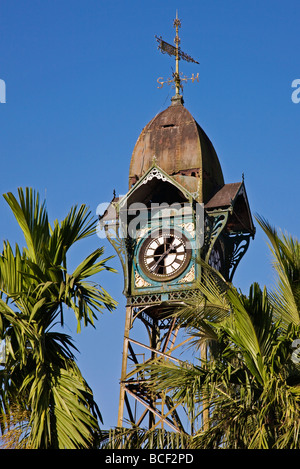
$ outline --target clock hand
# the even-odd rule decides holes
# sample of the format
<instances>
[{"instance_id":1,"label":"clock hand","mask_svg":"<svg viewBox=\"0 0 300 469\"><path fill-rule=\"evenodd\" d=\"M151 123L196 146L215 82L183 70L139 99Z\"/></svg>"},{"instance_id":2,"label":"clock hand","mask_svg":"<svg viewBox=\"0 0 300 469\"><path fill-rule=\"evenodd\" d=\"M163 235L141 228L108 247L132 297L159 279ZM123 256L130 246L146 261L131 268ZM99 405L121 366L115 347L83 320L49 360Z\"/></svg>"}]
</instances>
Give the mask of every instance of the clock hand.
<instances>
[{"instance_id":1,"label":"clock hand","mask_svg":"<svg viewBox=\"0 0 300 469\"><path fill-rule=\"evenodd\" d=\"M156 262L150 269L150 271L153 271L165 256L171 251L172 247L175 247L173 246L172 246L174 241L175 240L173 240L169 247L159 258Z\"/></svg>"}]
</instances>

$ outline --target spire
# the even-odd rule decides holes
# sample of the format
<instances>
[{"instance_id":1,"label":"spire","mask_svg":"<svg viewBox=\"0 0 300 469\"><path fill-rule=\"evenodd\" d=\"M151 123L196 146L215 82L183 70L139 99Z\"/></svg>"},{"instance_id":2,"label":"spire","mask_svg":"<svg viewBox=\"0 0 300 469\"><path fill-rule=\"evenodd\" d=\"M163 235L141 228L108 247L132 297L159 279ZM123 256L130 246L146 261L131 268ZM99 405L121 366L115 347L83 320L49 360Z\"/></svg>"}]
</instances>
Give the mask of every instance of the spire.
<instances>
[{"instance_id":1,"label":"spire","mask_svg":"<svg viewBox=\"0 0 300 469\"><path fill-rule=\"evenodd\" d=\"M180 92L183 88L183 83L190 79L194 82L195 80L199 81L199 72L195 77L193 73L191 78L184 76L179 71L179 64L180 58L188 62L199 63L190 56L182 51L179 46L180 42L179 33L179 29L181 26L181 22L178 17L178 13L176 10L176 17L173 22L173 26L175 29L175 37L174 39L175 47L172 45L166 42L160 37L155 36L158 43L158 48L162 53L166 53L171 56L175 56L175 71L173 74L173 78L165 81L160 77L157 81L161 86L157 88L162 88L164 84L174 84L175 88L175 94L172 98L172 104L183 104L183 98L180 94Z\"/></svg>"},{"instance_id":2,"label":"spire","mask_svg":"<svg viewBox=\"0 0 300 469\"><path fill-rule=\"evenodd\" d=\"M176 18L173 23L174 29L175 27L176 35L174 40L175 44L175 50L176 48L175 55L175 72L174 76L175 88L176 92L175 97L176 99L181 98L183 97L181 96L180 95L180 90L182 87L179 72L179 48L180 40L179 36L178 31L181 26L181 22L178 18L178 13L176 10Z\"/></svg>"}]
</instances>

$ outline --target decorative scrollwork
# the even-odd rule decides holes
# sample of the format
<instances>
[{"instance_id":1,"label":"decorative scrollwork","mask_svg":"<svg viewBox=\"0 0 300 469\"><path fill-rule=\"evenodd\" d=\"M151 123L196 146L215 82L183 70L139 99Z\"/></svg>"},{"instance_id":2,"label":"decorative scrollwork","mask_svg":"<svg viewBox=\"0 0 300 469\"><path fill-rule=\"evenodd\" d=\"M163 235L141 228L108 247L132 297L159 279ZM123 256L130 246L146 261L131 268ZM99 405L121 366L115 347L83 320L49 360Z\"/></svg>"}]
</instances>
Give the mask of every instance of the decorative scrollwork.
<instances>
[{"instance_id":1,"label":"decorative scrollwork","mask_svg":"<svg viewBox=\"0 0 300 469\"><path fill-rule=\"evenodd\" d=\"M232 281L234 274L239 263L242 258L245 254L249 246L250 242L251 234L237 234L229 237L227 242L230 246L229 260L228 261L229 280Z\"/></svg>"},{"instance_id":2,"label":"decorative scrollwork","mask_svg":"<svg viewBox=\"0 0 300 469\"><path fill-rule=\"evenodd\" d=\"M167 179L158 169L154 167L149 173L145 179L144 179L142 183L145 184L146 184L154 178L155 178L159 179L163 181L167 181Z\"/></svg>"},{"instance_id":3,"label":"decorative scrollwork","mask_svg":"<svg viewBox=\"0 0 300 469\"><path fill-rule=\"evenodd\" d=\"M138 288L143 288L149 286L151 286L151 284L149 283L140 276L136 270L135 272L135 286Z\"/></svg>"},{"instance_id":4,"label":"decorative scrollwork","mask_svg":"<svg viewBox=\"0 0 300 469\"><path fill-rule=\"evenodd\" d=\"M178 283L187 283L192 282L195 278L195 266L193 265L189 271L184 277L179 280L178 279Z\"/></svg>"},{"instance_id":5,"label":"decorative scrollwork","mask_svg":"<svg viewBox=\"0 0 300 469\"><path fill-rule=\"evenodd\" d=\"M127 305L136 307L137 306L150 305L161 304L162 300L162 294L152 293L154 294L139 295L131 296L127 298ZM182 301L186 299L193 298L201 297L201 292L197 289L190 289L188 290L182 290L170 292L168 294L168 300L163 301Z\"/></svg>"},{"instance_id":6,"label":"decorative scrollwork","mask_svg":"<svg viewBox=\"0 0 300 469\"><path fill-rule=\"evenodd\" d=\"M187 231L192 238L195 238L195 224L192 222L188 222L190 223L184 223L177 225Z\"/></svg>"},{"instance_id":7,"label":"decorative scrollwork","mask_svg":"<svg viewBox=\"0 0 300 469\"><path fill-rule=\"evenodd\" d=\"M228 218L228 212L221 212L223 213L218 213L214 215L207 216L205 222L205 237L204 241L206 249L205 258L206 262L209 262L210 256L217 238L218 238L226 225Z\"/></svg>"},{"instance_id":8,"label":"decorative scrollwork","mask_svg":"<svg viewBox=\"0 0 300 469\"><path fill-rule=\"evenodd\" d=\"M114 230L106 230L107 239L111 244L114 248L117 253L121 263L123 271L124 277L124 293L128 292L129 284L129 276L130 278L129 272L130 266L132 261L135 242L131 237L124 238L118 236L118 226L116 226Z\"/></svg>"}]
</instances>

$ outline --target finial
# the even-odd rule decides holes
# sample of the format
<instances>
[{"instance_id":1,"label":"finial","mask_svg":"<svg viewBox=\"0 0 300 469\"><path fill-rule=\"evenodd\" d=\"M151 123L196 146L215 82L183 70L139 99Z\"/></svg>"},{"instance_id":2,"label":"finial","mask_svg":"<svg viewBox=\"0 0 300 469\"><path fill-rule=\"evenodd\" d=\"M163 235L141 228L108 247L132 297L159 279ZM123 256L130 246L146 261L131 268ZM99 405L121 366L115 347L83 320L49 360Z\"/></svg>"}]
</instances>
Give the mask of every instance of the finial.
<instances>
[{"instance_id":1,"label":"finial","mask_svg":"<svg viewBox=\"0 0 300 469\"><path fill-rule=\"evenodd\" d=\"M180 40L179 36L178 31L181 26L181 22L178 18L178 13L176 9L176 18L173 23L176 33L175 39L174 40L176 52L175 55L175 72L174 76L175 88L175 93L176 91L175 97L179 97L180 93L180 89L182 88L181 82L179 74L179 48Z\"/></svg>"},{"instance_id":2,"label":"finial","mask_svg":"<svg viewBox=\"0 0 300 469\"><path fill-rule=\"evenodd\" d=\"M175 56L175 71L173 74L173 78L166 81L164 81L160 76L157 81L161 85L157 88L162 88L164 84L169 84L174 83L175 87L175 96L171 98L173 104L183 103L182 95L181 97L180 92L183 88L182 83L190 79L194 82L195 80L199 81L199 72L195 77L193 73L191 78L185 77L187 76L182 77L179 71L179 60L182 59L188 62L199 63L190 56L182 51L179 46L180 42L179 33L179 29L181 26L181 22L178 16L178 12L176 9L176 17L173 22L173 27L175 28L176 34L174 39L175 47L172 45L162 40L162 38L155 36L158 43L158 48L162 53L166 53L171 56Z\"/></svg>"}]
</instances>

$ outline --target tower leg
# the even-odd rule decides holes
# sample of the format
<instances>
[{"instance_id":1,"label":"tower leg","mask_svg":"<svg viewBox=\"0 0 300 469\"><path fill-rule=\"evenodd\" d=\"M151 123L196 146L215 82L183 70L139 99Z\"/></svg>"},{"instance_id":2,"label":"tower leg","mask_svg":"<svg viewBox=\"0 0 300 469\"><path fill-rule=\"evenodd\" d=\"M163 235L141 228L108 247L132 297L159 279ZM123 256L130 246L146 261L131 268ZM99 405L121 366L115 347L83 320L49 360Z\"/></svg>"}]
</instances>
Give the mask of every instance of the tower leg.
<instances>
[{"instance_id":1,"label":"tower leg","mask_svg":"<svg viewBox=\"0 0 300 469\"><path fill-rule=\"evenodd\" d=\"M174 344L179 330L175 318L162 320L155 317L150 317L144 308L139 309L135 307L127 306L126 313L121 375L120 386L120 393L118 415L118 428L124 427L124 419L133 425L140 426L145 417L148 417L148 428L153 429L160 425L163 429L165 424L174 431L180 432L184 429L177 411L178 406L173 404L170 396L152 391L147 386L147 380L142 369L139 366L150 360L151 361L157 357L161 356L171 360L180 361L172 355L172 351L183 344L179 344L174 348ZM133 329L133 324L136 320L141 321L146 328L149 341L148 345L132 338L130 335ZM128 367L130 364L137 367L130 370Z\"/></svg>"},{"instance_id":2,"label":"tower leg","mask_svg":"<svg viewBox=\"0 0 300 469\"><path fill-rule=\"evenodd\" d=\"M117 426L122 428L123 424L124 407L125 399L125 392L126 394L125 385L126 373L127 369L128 353L129 332L131 327L132 315L132 308L127 306L126 309L125 327L124 336L123 348L122 363L121 373L120 392L119 404L118 415L118 421Z\"/></svg>"}]
</instances>

